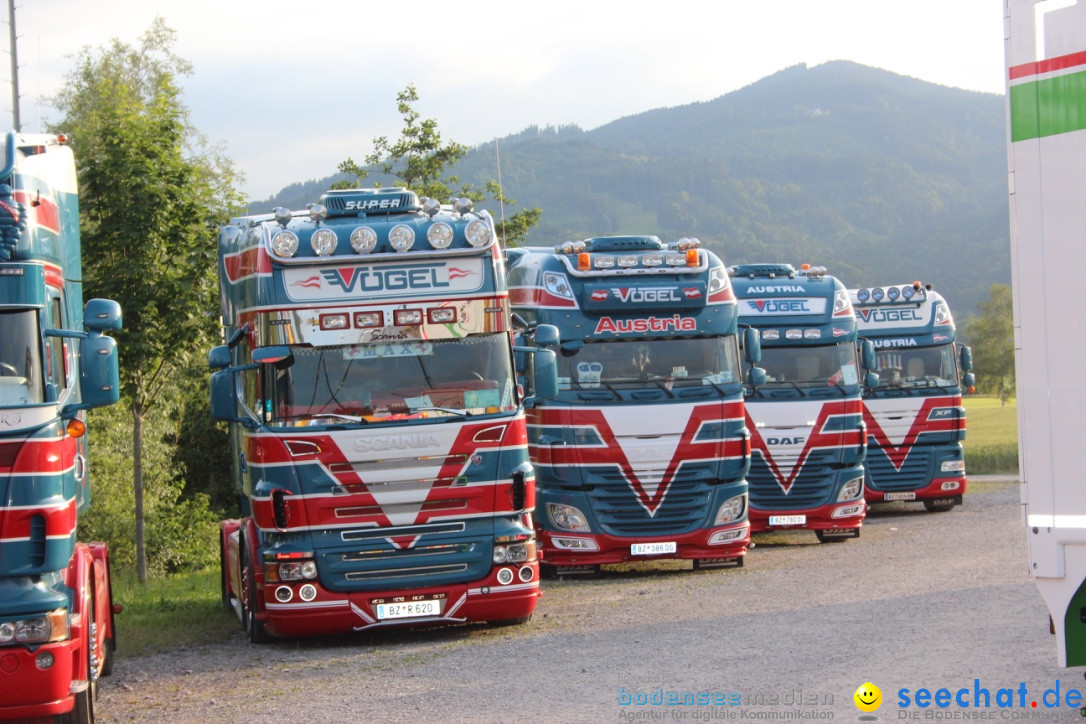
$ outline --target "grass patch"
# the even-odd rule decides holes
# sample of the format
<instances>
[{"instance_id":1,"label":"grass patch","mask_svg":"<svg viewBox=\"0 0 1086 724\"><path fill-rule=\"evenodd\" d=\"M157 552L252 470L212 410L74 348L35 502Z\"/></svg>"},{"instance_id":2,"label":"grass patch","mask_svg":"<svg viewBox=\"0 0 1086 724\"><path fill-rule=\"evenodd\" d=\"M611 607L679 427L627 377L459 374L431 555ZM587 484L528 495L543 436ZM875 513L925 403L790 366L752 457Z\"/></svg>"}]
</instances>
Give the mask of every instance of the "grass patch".
<instances>
[{"instance_id":1,"label":"grass patch","mask_svg":"<svg viewBox=\"0 0 1086 724\"><path fill-rule=\"evenodd\" d=\"M226 609L221 600L219 570L213 570L149 579L146 585L141 585L134 571L114 569L113 600L125 608L116 616L118 655L122 657L134 656L177 648L181 646L219 641L241 632L240 625L232 612Z\"/></svg>"},{"instance_id":2,"label":"grass patch","mask_svg":"<svg viewBox=\"0 0 1086 724\"><path fill-rule=\"evenodd\" d=\"M997 397L964 396L963 401L967 414L967 436L964 446L967 475L995 474L1018 474L1017 408L1015 399L1008 400L1004 406Z\"/></svg>"}]
</instances>

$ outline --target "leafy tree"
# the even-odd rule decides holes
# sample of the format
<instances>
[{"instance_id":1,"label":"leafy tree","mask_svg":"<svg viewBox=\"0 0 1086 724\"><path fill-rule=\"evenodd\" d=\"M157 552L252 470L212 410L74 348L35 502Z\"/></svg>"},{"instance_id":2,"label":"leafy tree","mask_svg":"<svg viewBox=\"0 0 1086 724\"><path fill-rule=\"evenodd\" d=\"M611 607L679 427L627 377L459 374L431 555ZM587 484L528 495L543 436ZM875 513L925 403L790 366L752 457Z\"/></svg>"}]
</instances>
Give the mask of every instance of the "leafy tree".
<instances>
[{"instance_id":1,"label":"leafy tree","mask_svg":"<svg viewBox=\"0 0 1086 724\"><path fill-rule=\"evenodd\" d=\"M214 231L243 200L233 189L237 176L230 162L216 149L208 148L191 124L176 80L191 73L190 64L173 53L174 32L158 17L135 48L114 38L106 49L83 49L54 102L64 118L54 127L71 135L81 187L81 227L87 294L118 300L124 311L124 329L118 332L123 394L131 416L136 565L140 581L146 581L144 423L154 406L173 392L183 371L202 357L218 332Z\"/></svg>"},{"instance_id":2,"label":"leafy tree","mask_svg":"<svg viewBox=\"0 0 1086 724\"><path fill-rule=\"evenodd\" d=\"M1013 301L1011 287L1006 284L992 284L987 299L979 305L979 315L967 321L963 326L963 334L972 346L978 391L990 394L999 394L1002 400L1014 395L1015 385L1013 318Z\"/></svg>"},{"instance_id":3,"label":"leafy tree","mask_svg":"<svg viewBox=\"0 0 1086 724\"><path fill-rule=\"evenodd\" d=\"M443 144L436 119L423 119L413 105L419 100L414 84L410 84L397 95L398 110L404 120L400 137L393 143L384 135L374 139L372 152L365 157L363 166L349 157L338 165L338 172L354 175L356 182L345 181L334 184L336 188L358 187L373 169L392 177L421 196L449 201L454 194L480 203L488 193L504 208L505 204L515 204L514 200L504 197L496 180L487 182L485 192L462 182L455 176L444 177L446 169L453 167L469 152L467 147L452 141ZM537 207L524 209L507 219L501 213L499 221L499 232L506 244L516 246L522 241L527 233L541 218L541 210Z\"/></svg>"}]
</instances>

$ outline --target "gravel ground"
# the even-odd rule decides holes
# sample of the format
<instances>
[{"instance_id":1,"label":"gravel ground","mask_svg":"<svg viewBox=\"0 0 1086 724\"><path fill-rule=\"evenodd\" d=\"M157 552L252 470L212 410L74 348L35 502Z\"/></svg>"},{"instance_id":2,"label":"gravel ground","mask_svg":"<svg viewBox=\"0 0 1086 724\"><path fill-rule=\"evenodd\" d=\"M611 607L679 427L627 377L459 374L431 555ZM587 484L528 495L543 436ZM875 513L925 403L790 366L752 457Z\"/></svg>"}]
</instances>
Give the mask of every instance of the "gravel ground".
<instances>
[{"instance_id":1,"label":"gravel ground","mask_svg":"<svg viewBox=\"0 0 1086 724\"><path fill-rule=\"evenodd\" d=\"M964 505L948 513L928 514L917 504L894 503L871 512L858 540L820 545L809 531L759 536L742 569L694 572L678 562L607 571L598 579L544 582L544 595L530 624L510 628L463 627L417 632L385 632L333 640L294 641L252 646L240 634L219 644L136 658L117 657L113 676L103 682L96 713L105 722L168 720L179 722L288 721L588 721L768 719L858 719L852 692L869 680L882 690L883 704L873 715L882 720L968 718L1081 718L1065 701L1068 690L1086 691L1081 670L1059 669L1043 602L1027 572L1027 554L1016 480L973 479ZM901 689L912 699L918 689L944 689L962 694L969 707L899 707ZM1059 685L1062 709L1045 708L1044 692ZM974 688L989 690L992 709L974 708ZM1001 689L1013 690L1014 708L997 707ZM671 694L691 697L694 704L655 703ZM1024 709L1018 700L1024 685Z\"/></svg>"}]
</instances>

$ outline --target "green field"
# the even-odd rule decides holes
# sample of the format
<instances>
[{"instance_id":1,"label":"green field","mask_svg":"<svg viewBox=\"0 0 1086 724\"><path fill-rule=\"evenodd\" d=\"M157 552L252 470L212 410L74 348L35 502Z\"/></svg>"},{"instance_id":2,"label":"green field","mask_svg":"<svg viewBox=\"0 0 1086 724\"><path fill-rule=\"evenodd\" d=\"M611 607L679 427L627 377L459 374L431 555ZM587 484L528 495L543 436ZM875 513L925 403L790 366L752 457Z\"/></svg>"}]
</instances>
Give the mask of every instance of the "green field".
<instances>
[{"instance_id":1,"label":"green field","mask_svg":"<svg viewBox=\"0 0 1086 724\"><path fill-rule=\"evenodd\" d=\"M967 396L963 399L967 414L967 436L964 446L967 475L998 474L1018 474L1017 408L1015 400L1011 399L1003 406L997 397Z\"/></svg>"}]
</instances>

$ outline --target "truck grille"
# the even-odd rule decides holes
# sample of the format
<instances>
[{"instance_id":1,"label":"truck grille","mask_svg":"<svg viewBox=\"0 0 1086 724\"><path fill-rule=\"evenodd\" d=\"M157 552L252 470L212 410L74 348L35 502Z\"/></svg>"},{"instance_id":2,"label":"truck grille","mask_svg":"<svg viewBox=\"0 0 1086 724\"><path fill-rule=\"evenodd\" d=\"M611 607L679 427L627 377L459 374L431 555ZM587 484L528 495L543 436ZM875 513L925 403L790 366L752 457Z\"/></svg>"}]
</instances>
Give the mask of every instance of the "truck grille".
<instances>
[{"instance_id":1,"label":"truck grille","mask_svg":"<svg viewBox=\"0 0 1086 724\"><path fill-rule=\"evenodd\" d=\"M644 536L681 534L704 527L709 511L712 489L705 479L709 466L686 466L681 469L681 473L671 484L662 502L653 515L648 512L619 472L613 471L592 476L587 493L598 522L607 534L622 536ZM662 478L663 472L637 471L643 485L655 486Z\"/></svg>"},{"instance_id":2,"label":"truck grille","mask_svg":"<svg viewBox=\"0 0 1086 724\"><path fill-rule=\"evenodd\" d=\"M761 510L785 510L811 508L834 502L833 494L837 480L836 471L840 466L837 462L840 455L831 452L809 454L800 472L785 495L777 478L759 454L753 455L748 479L750 503L751 507ZM789 470L793 460L777 460L783 470Z\"/></svg>"},{"instance_id":3,"label":"truck grille","mask_svg":"<svg viewBox=\"0 0 1086 724\"><path fill-rule=\"evenodd\" d=\"M910 451L900 470L896 469L881 450L870 447L865 462L865 469L868 474L866 482L871 489L886 492L912 491L926 486L932 481L935 449L914 446Z\"/></svg>"},{"instance_id":4,"label":"truck grille","mask_svg":"<svg viewBox=\"0 0 1086 724\"><path fill-rule=\"evenodd\" d=\"M490 520L441 524L315 532L321 580L330 590L349 591L363 591L450 585L484 578L490 570L493 551L493 540Z\"/></svg>"}]
</instances>

